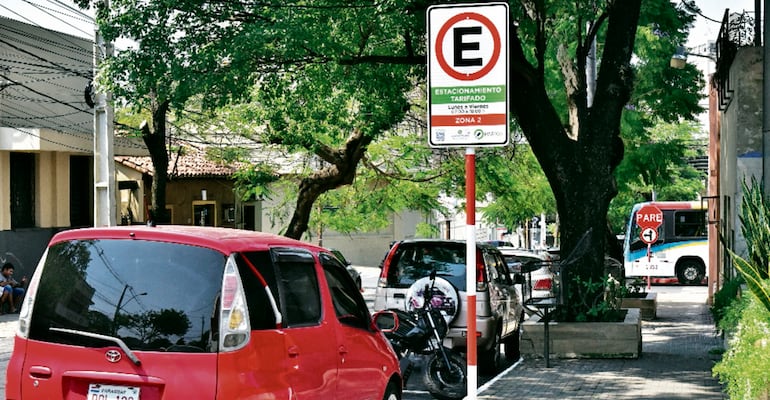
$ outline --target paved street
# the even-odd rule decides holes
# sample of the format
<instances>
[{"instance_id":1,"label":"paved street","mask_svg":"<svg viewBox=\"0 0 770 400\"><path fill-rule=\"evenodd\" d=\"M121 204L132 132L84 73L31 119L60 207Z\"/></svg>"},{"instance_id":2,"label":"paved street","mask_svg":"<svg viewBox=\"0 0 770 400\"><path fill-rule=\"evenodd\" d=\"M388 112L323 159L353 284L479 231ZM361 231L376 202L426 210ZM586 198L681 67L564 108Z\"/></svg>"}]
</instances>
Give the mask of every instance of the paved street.
<instances>
[{"instance_id":1,"label":"paved street","mask_svg":"<svg viewBox=\"0 0 770 400\"><path fill-rule=\"evenodd\" d=\"M717 380L711 376L711 367L718 358L711 351L722 347L722 340L715 334L712 320L706 304L706 286L653 286L652 290L658 292L658 320L643 322L643 355L637 360L579 360L551 359L552 368L546 368L543 358L523 359L496 377L485 377L481 379L477 398L489 400L517 398L530 399L708 399L726 399ZM4 380L6 366L12 349L14 335L18 326L18 314L0 315L0 360ZM364 295L370 303L373 297L378 268L361 268L365 288ZM416 389L405 392L404 400L430 399L430 395L422 390ZM5 399L5 384L0 389L0 399Z\"/></svg>"}]
</instances>

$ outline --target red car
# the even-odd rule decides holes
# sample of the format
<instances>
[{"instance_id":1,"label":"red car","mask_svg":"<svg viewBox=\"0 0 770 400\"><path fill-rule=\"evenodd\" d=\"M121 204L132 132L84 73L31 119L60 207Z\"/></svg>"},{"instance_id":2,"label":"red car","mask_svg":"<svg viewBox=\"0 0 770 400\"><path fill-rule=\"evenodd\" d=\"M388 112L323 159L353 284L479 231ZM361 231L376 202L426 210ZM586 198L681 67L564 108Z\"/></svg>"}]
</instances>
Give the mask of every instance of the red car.
<instances>
[{"instance_id":1,"label":"red car","mask_svg":"<svg viewBox=\"0 0 770 400\"><path fill-rule=\"evenodd\" d=\"M52 239L33 276L20 313L19 329L7 371L6 399L66 399L107 400L214 399L400 399L402 386L398 360L386 338L373 322L364 299L345 268L328 250L281 236L241 230L184 226L92 228L61 232Z\"/></svg>"}]
</instances>

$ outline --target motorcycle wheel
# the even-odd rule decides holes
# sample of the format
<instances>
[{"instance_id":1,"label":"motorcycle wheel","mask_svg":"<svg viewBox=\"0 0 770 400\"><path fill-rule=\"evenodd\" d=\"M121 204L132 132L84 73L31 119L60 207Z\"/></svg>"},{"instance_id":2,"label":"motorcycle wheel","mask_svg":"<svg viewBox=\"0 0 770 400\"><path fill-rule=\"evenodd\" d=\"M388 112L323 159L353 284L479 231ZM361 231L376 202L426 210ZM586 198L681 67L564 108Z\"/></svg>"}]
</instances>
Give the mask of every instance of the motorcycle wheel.
<instances>
[{"instance_id":1,"label":"motorcycle wheel","mask_svg":"<svg viewBox=\"0 0 770 400\"><path fill-rule=\"evenodd\" d=\"M423 383L434 398L442 400L456 400L464 398L466 394L467 375L465 359L459 354L449 349L444 349L449 360L449 369L445 364L443 358L440 353L436 353L432 354L424 366Z\"/></svg>"}]
</instances>

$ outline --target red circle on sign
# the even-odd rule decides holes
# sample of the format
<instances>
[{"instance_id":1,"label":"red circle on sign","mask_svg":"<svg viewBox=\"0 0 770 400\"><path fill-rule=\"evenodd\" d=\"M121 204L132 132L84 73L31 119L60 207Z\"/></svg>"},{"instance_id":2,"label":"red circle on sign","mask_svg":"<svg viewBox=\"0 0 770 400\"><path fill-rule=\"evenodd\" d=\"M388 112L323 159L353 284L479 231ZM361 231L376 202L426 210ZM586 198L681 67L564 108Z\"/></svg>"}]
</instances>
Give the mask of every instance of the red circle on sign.
<instances>
[{"instance_id":1,"label":"red circle on sign","mask_svg":"<svg viewBox=\"0 0 770 400\"><path fill-rule=\"evenodd\" d=\"M656 242L658 238L658 231L654 228L645 228L645 229L641 231L639 237L642 241L643 242L647 244L651 244Z\"/></svg>"},{"instance_id":2,"label":"red circle on sign","mask_svg":"<svg viewBox=\"0 0 770 400\"><path fill-rule=\"evenodd\" d=\"M643 228L649 228L656 229L660 226L663 221L663 215L661 210L657 207L653 205L645 205L638 210L636 216L636 222L639 227Z\"/></svg>"},{"instance_id":3,"label":"red circle on sign","mask_svg":"<svg viewBox=\"0 0 770 400\"><path fill-rule=\"evenodd\" d=\"M435 48L438 62L442 69L450 76L458 80L469 81L479 79L488 74L496 64L501 52L501 42L499 34L496 28L490 20L484 16L477 13L469 12L456 15L448 20L441 28L438 33ZM470 74L466 73L462 73L453 69L447 62L444 56L443 49L443 40L450 27L459 22L467 19L471 19L481 22L491 33L493 40L493 52L491 57L489 63L478 71Z\"/></svg>"}]
</instances>

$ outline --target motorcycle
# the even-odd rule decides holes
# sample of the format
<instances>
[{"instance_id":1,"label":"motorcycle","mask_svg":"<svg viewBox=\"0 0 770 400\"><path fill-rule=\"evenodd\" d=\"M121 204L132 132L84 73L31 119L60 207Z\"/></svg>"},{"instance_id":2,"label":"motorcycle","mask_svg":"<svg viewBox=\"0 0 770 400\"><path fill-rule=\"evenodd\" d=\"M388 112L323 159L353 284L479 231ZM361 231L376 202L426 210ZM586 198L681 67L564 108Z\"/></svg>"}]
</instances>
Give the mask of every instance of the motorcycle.
<instances>
[{"instance_id":1,"label":"motorcycle","mask_svg":"<svg viewBox=\"0 0 770 400\"><path fill-rule=\"evenodd\" d=\"M435 288L436 274L434 270L430 276L430 284L426 284L417 294L423 298L419 301L413 298L408 311L393 309L382 311L375 314L375 321L389 340L400 361L403 381L406 388L409 378L419 361L424 360L422 379L424 384L434 398L445 400L462 399L466 393L466 363L464 357L455 351L443 346L443 339L448 330L448 323L441 311L436 305L447 306L444 293Z\"/></svg>"}]
</instances>

